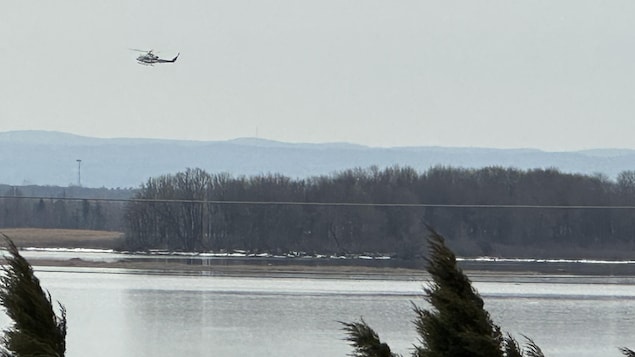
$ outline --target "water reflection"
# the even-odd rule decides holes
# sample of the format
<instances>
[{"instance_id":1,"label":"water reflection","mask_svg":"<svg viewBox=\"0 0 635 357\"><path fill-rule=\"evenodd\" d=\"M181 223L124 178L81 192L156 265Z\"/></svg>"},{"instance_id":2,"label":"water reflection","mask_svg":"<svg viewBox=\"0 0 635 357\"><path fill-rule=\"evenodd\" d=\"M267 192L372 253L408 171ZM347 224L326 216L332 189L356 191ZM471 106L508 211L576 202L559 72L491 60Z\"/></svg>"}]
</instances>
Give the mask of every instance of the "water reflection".
<instances>
[{"instance_id":1,"label":"water reflection","mask_svg":"<svg viewBox=\"0 0 635 357\"><path fill-rule=\"evenodd\" d=\"M367 282L299 279L275 279L210 277L206 278L186 277L157 277L157 289L128 291L126 304L136 311L136 316L129 316L127 324L141 328L146 325L145 337L129 342L137 345L135 351L148 345L147 355L161 356L190 354L195 356L212 355L235 356L261 355L302 356L346 355L350 351L343 340L338 320L352 320L366 314L370 321L389 325L391 331L402 323L409 327L411 318L398 313L408 310L408 295L415 293L411 284L394 284L394 290L382 283L369 288ZM156 344L166 339L179 342L165 344ZM395 334L397 338L404 339L403 334ZM185 347L181 341L189 341ZM412 338L403 343L410 343ZM407 329L401 326L400 331Z\"/></svg>"}]
</instances>

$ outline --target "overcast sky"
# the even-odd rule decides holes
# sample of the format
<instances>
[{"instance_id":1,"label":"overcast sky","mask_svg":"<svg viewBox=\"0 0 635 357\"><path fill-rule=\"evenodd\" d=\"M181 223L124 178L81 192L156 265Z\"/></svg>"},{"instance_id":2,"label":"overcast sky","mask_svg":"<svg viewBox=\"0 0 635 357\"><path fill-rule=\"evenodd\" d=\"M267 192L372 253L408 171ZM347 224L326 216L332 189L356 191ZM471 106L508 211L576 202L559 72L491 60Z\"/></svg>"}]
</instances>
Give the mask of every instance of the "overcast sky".
<instances>
[{"instance_id":1,"label":"overcast sky","mask_svg":"<svg viewBox=\"0 0 635 357\"><path fill-rule=\"evenodd\" d=\"M513 148L522 147L561 151L603 147L635 148L635 1L542 0L460 1L291 0L231 1L190 0L28 1L7 0L0 5L0 130L53 130L98 137L140 137L209 140L255 137L291 142L348 142L376 146L463 146ZM137 64L130 48L153 49L166 59L182 53L177 62L149 67Z\"/></svg>"}]
</instances>

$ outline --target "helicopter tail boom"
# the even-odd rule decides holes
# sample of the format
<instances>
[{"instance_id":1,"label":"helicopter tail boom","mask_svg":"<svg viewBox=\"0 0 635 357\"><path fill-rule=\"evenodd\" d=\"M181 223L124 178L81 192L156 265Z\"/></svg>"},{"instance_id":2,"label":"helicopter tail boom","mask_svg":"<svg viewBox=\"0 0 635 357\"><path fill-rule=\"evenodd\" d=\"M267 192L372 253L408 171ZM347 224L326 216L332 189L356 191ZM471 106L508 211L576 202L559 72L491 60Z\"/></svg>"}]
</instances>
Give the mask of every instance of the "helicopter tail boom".
<instances>
[{"instance_id":1,"label":"helicopter tail boom","mask_svg":"<svg viewBox=\"0 0 635 357\"><path fill-rule=\"evenodd\" d=\"M159 59L155 62L162 63L171 63L176 62L177 58L179 57L180 53L178 53L174 58L170 60L163 59Z\"/></svg>"}]
</instances>

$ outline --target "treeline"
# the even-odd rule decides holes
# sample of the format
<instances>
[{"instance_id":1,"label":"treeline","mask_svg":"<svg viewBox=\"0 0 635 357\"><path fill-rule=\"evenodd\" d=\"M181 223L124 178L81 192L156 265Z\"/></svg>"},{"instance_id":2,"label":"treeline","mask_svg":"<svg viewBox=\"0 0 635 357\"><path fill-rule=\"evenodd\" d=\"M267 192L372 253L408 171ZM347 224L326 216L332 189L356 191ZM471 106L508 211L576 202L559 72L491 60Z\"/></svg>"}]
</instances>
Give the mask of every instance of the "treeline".
<instances>
[{"instance_id":1,"label":"treeline","mask_svg":"<svg viewBox=\"0 0 635 357\"><path fill-rule=\"evenodd\" d=\"M251 177L233 177L227 174L211 174L199 169L149 179L134 197L138 200L127 204L124 221L127 245L135 249L160 248L174 250L240 250L276 252L300 251L312 253L349 253L372 252L393 254L406 258L421 254L420 242L411 238L421 236L429 223L454 238L449 244L461 255L491 255L576 256L582 251L611 254L630 252L635 245L635 210L625 206L635 205L635 171L622 172L615 182L601 175L592 176L562 173L554 169L519 170L511 168L491 167L480 169L437 167L421 173L409 167L394 167L381 170L375 167L367 169L352 169L332 175L296 180L274 174Z\"/></svg>"},{"instance_id":2,"label":"treeline","mask_svg":"<svg viewBox=\"0 0 635 357\"><path fill-rule=\"evenodd\" d=\"M124 226L123 215L126 200L133 197L136 191L131 189L119 189L72 187L44 186L18 186L0 185L0 228L53 228L122 231Z\"/></svg>"}]
</instances>

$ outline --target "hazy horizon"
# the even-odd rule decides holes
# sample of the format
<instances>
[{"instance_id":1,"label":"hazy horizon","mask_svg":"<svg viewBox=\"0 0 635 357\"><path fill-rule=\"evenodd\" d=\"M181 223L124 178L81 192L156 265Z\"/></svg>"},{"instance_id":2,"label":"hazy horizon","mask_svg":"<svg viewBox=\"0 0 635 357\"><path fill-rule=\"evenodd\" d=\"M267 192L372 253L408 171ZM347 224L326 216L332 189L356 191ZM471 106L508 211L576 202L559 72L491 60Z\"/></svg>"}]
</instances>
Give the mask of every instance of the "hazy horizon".
<instances>
[{"instance_id":1,"label":"hazy horizon","mask_svg":"<svg viewBox=\"0 0 635 357\"><path fill-rule=\"evenodd\" d=\"M104 137L85 135L62 131L29 129L30 130L18 130L0 131L0 137L3 135L28 133L38 134L42 133L51 134L67 135L79 138L103 140L128 140L151 141L182 142L202 143L245 142L256 141L293 145L334 145L355 146L373 149L397 149L420 148L459 149L489 150L512 151L536 151L548 153L570 153L600 151L621 151L628 152L635 151L635 148L609 147L601 147L585 149L559 150L547 150L531 147L501 148L480 146L452 146L436 145L384 146L377 146L358 143L341 141L337 142L333 141L316 142L290 141L284 141L261 137L251 137L247 136L216 140L190 139L182 139L151 137L140 137L126 136Z\"/></svg>"},{"instance_id":2,"label":"hazy horizon","mask_svg":"<svg viewBox=\"0 0 635 357\"><path fill-rule=\"evenodd\" d=\"M236 175L257 175L265 173L276 173L292 177L306 177L325 175L344 170L357 168L407 166L421 171L437 166L448 166L465 168L504 167L521 169L556 168L563 172L592 175L600 173L614 179L619 173L635 168L635 151L627 149L610 149L590 151L552 152L535 149L505 149L474 147L423 146L381 148L348 143L323 143L319 144L260 141L248 138L214 141L168 141L164 139L134 138L101 139L71 134L35 131L26 133L0 133L0 162L9 169L0 172L0 183L19 184L24 182L63 185L78 181L79 167L77 160L81 160L81 182L88 187L132 187L153 177L197 167L214 172L224 172Z\"/></svg>"}]
</instances>

